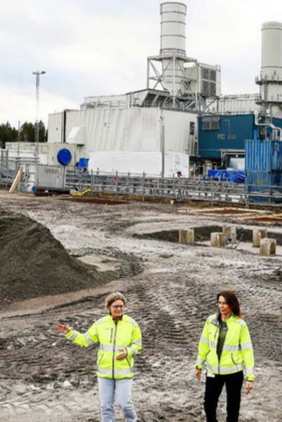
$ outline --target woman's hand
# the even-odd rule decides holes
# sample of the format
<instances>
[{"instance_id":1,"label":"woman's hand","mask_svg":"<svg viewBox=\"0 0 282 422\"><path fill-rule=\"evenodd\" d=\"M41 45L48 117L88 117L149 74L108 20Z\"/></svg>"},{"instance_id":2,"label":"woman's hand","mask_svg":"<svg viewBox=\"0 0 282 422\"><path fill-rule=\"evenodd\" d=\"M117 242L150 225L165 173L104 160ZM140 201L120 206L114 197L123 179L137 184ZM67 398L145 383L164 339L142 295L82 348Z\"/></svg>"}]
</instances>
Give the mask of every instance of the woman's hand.
<instances>
[{"instance_id":1,"label":"woman's hand","mask_svg":"<svg viewBox=\"0 0 282 422\"><path fill-rule=\"evenodd\" d=\"M126 348L122 349L119 349L119 351L123 352L115 358L117 359L115 360L123 360L127 357L128 353Z\"/></svg>"},{"instance_id":2,"label":"woman's hand","mask_svg":"<svg viewBox=\"0 0 282 422\"><path fill-rule=\"evenodd\" d=\"M196 374L196 379L200 381L201 377L202 370L197 368L196 371L195 376Z\"/></svg>"},{"instance_id":3,"label":"woman's hand","mask_svg":"<svg viewBox=\"0 0 282 422\"><path fill-rule=\"evenodd\" d=\"M68 326L60 324L57 324L56 327L57 330L64 334L67 334L70 330L70 328Z\"/></svg>"},{"instance_id":4,"label":"woman's hand","mask_svg":"<svg viewBox=\"0 0 282 422\"><path fill-rule=\"evenodd\" d=\"M246 388L245 390L246 394L249 394L251 391L253 387L253 382L249 381L247 381L246 384Z\"/></svg>"}]
</instances>

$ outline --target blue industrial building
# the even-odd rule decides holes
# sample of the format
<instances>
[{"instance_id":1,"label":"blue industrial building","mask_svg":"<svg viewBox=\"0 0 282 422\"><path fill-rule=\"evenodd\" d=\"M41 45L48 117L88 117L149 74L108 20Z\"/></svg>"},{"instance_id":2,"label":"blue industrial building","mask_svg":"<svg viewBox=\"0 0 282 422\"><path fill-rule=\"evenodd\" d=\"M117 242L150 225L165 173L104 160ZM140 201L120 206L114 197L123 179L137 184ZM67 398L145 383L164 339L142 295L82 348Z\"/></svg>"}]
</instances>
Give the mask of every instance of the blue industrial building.
<instances>
[{"instance_id":1,"label":"blue industrial building","mask_svg":"<svg viewBox=\"0 0 282 422\"><path fill-rule=\"evenodd\" d=\"M229 157L245 157L245 139L264 139L271 135L271 129L264 126L257 126L255 123L255 115L251 113L249 114L227 114L205 115L198 117L198 157L203 160L209 160L227 167L229 165L228 161ZM282 119L272 118L272 124L282 128Z\"/></svg>"}]
</instances>

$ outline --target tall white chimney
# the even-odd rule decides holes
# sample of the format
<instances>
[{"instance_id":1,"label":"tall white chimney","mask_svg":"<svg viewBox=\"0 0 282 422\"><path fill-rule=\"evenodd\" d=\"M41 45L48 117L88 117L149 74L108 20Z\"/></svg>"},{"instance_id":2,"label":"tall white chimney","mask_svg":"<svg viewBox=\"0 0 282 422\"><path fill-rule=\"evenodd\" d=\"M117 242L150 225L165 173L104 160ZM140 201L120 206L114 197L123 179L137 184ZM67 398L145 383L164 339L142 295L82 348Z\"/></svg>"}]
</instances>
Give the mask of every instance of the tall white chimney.
<instances>
[{"instance_id":1,"label":"tall white chimney","mask_svg":"<svg viewBox=\"0 0 282 422\"><path fill-rule=\"evenodd\" d=\"M282 93L282 23L280 22L271 21L263 24L262 27L261 61L261 70L260 77L255 80L260 86L261 102L265 108L268 108L274 117L277 113L281 115Z\"/></svg>"},{"instance_id":2,"label":"tall white chimney","mask_svg":"<svg viewBox=\"0 0 282 422\"><path fill-rule=\"evenodd\" d=\"M186 56L186 5L182 3L170 2L165 2L160 5L161 21L160 52L160 57L162 58L163 84L166 89L174 96L176 96L181 87L184 77L184 60Z\"/></svg>"}]
</instances>

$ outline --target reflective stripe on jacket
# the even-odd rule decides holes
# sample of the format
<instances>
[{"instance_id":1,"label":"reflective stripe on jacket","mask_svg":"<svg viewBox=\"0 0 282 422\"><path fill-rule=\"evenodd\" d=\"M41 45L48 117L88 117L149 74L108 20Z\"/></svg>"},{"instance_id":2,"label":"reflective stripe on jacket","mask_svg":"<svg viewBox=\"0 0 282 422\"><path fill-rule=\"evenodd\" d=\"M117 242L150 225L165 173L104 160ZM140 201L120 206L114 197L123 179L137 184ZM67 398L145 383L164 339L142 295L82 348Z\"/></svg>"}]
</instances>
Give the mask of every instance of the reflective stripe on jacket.
<instances>
[{"instance_id":1,"label":"reflective stripe on jacket","mask_svg":"<svg viewBox=\"0 0 282 422\"><path fill-rule=\"evenodd\" d=\"M204 326L198 348L198 355L196 363L196 367L200 369L205 366L208 372L215 374L229 374L245 370L246 379L250 381L254 381L254 374L253 370L254 366L254 358L253 349L249 332L247 325L244 320L234 315L233 315L225 321L227 325L227 332L219 362L217 352L217 346L219 331L219 325L218 314L215 314L208 317Z\"/></svg>"},{"instance_id":2,"label":"reflective stripe on jacket","mask_svg":"<svg viewBox=\"0 0 282 422\"><path fill-rule=\"evenodd\" d=\"M142 339L140 327L131 317L124 315L120 321L115 322L110 314L109 315L95 322L84 335L74 330L70 330L65 336L74 343L82 347L89 347L95 343L99 343L99 347L97 357L97 375L102 378L120 379L133 377L134 355L141 351L142 347ZM122 360L116 360L117 356L122 353L119 349L123 349L126 348L128 353L126 358Z\"/></svg>"}]
</instances>

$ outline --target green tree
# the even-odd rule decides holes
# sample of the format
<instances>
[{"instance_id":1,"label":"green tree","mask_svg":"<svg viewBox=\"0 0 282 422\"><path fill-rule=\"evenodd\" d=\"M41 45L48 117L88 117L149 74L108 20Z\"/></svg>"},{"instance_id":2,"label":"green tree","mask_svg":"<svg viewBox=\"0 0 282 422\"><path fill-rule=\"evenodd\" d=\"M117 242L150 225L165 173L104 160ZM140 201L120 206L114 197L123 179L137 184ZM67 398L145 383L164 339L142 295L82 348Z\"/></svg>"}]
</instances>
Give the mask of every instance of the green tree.
<instances>
[{"instance_id":1,"label":"green tree","mask_svg":"<svg viewBox=\"0 0 282 422\"><path fill-rule=\"evenodd\" d=\"M21 127L21 135L20 137L21 141L26 142L35 142L35 129L33 124L29 122L25 122Z\"/></svg>"},{"instance_id":2,"label":"green tree","mask_svg":"<svg viewBox=\"0 0 282 422\"><path fill-rule=\"evenodd\" d=\"M39 121L39 142L46 142L47 140L46 131L44 123L41 121Z\"/></svg>"},{"instance_id":3,"label":"green tree","mask_svg":"<svg viewBox=\"0 0 282 422\"><path fill-rule=\"evenodd\" d=\"M18 132L15 128L11 127L10 123L8 122L5 124L0 125L0 144L2 148L5 148L6 143L9 142L13 142L17 141L18 136Z\"/></svg>"},{"instance_id":4,"label":"green tree","mask_svg":"<svg viewBox=\"0 0 282 422\"><path fill-rule=\"evenodd\" d=\"M30 122L26 122L22 125L20 129L20 133L18 135L18 130L11 126L9 122L5 124L0 124L0 148L5 148L5 144L8 142L17 142L19 138L20 142L36 142L36 125ZM40 120L38 124L39 128L39 137L38 142L47 142L47 131L43 122Z\"/></svg>"},{"instance_id":5,"label":"green tree","mask_svg":"<svg viewBox=\"0 0 282 422\"><path fill-rule=\"evenodd\" d=\"M36 122L35 124L28 122L26 122L22 125L21 130L21 135L20 137L22 141L27 142L36 142ZM44 123L41 121L38 122L39 132L39 137L38 142L46 142L46 135L45 133L46 131Z\"/></svg>"}]
</instances>

